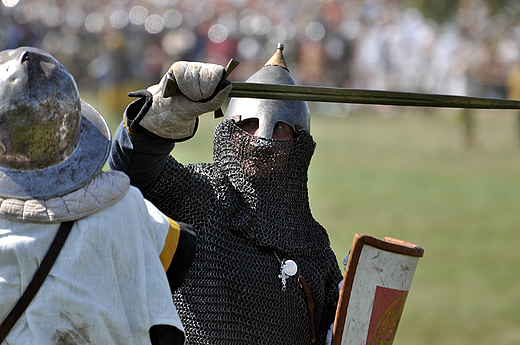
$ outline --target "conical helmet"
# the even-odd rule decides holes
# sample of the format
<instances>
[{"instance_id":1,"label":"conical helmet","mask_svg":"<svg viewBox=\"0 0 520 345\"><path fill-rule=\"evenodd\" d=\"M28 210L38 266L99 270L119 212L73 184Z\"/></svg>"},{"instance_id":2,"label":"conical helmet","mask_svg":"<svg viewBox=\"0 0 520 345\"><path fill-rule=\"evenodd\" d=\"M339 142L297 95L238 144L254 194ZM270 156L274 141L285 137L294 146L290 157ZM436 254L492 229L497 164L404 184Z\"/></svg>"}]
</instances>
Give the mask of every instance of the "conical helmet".
<instances>
[{"instance_id":1,"label":"conical helmet","mask_svg":"<svg viewBox=\"0 0 520 345\"><path fill-rule=\"evenodd\" d=\"M245 98L231 98L225 115L225 119L233 118L241 121L251 118L257 118L259 122L258 136L264 138L271 138L275 126L278 121L284 122L292 126L295 131L303 129L310 131L310 111L307 103L303 101L283 100L272 100ZM246 82L257 83L296 85L287 67L283 54L283 45L279 44L276 52L262 68L248 79Z\"/></svg>"},{"instance_id":2,"label":"conical helmet","mask_svg":"<svg viewBox=\"0 0 520 345\"><path fill-rule=\"evenodd\" d=\"M0 181L0 197L24 200L31 199L43 200L64 195L79 188L95 177L104 165L108 157L111 136L109 128L103 117L92 107L80 99L78 88L71 74L54 57L40 49L29 47L0 51Z\"/></svg>"}]
</instances>

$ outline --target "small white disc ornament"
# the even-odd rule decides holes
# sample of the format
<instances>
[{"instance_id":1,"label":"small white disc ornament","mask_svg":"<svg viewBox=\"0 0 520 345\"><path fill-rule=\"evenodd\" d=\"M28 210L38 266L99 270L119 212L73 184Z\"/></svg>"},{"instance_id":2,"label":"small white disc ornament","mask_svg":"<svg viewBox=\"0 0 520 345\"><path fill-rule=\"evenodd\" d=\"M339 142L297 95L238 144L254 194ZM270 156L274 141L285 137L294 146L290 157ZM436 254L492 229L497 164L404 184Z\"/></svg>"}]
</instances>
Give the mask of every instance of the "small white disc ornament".
<instances>
[{"instance_id":1,"label":"small white disc ornament","mask_svg":"<svg viewBox=\"0 0 520 345\"><path fill-rule=\"evenodd\" d=\"M293 260L286 260L283 265L282 268L282 270L286 275L291 276L295 275L297 271L298 270L297 265Z\"/></svg>"}]
</instances>

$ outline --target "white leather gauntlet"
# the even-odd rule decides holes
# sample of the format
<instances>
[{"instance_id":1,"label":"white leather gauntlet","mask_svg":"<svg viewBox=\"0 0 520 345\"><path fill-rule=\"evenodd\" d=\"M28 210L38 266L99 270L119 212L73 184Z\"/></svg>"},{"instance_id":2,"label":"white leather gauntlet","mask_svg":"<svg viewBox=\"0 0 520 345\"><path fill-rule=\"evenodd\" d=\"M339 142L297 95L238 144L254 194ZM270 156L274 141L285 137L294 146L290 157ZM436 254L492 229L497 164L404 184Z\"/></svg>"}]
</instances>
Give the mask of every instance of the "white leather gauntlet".
<instances>
[{"instance_id":1,"label":"white leather gauntlet","mask_svg":"<svg viewBox=\"0 0 520 345\"><path fill-rule=\"evenodd\" d=\"M213 64L180 61L174 63L169 70L173 75L178 85L179 92L168 98L163 98L163 89L167 79L165 74L159 84L151 86L147 89L153 96L153 102L151 107L139 124L149 131L161 137L171 139L180 139L187 138L193 135L197 117L205 113L214 111L221 107L232 88L231 84L222 89L212 98L208 100L214 93L224 73L224 67Z\"/></svg>"}]
</instances>

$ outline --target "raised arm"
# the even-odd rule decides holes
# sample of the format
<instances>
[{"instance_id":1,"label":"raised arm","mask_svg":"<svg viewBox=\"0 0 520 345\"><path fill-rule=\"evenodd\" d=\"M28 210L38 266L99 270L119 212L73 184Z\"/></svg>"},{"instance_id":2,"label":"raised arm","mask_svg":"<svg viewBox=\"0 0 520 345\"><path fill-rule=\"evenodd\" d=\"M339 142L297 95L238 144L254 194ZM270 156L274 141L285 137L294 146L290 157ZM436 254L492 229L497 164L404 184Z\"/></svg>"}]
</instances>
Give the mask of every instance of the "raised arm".
<instances>
[{"instance_id":1,"label":"raised arm","mask_svg":"<svg viewBox=\"0 0 520 345\"><path fill-rule=\"evenodd\" d=\"M193 136L197 128L198 116L219 109L224 102L231 89L231 83L223 79L224 68L219 65L180 61L173 64L168 71L176 80L179 92L168 98L163 97L163 90L167 81L167 73L158 84L151 86L145 90L129 93L130 97L140 97L136 101L132 102L125 111L124 118L116 132L114 137L109 163L110 169L123 171L130 176L132 184L140 189L145 194L150 189L165 166L167 157L174 147L175 143L189 139Z\"/></svg>"}]
</instances>

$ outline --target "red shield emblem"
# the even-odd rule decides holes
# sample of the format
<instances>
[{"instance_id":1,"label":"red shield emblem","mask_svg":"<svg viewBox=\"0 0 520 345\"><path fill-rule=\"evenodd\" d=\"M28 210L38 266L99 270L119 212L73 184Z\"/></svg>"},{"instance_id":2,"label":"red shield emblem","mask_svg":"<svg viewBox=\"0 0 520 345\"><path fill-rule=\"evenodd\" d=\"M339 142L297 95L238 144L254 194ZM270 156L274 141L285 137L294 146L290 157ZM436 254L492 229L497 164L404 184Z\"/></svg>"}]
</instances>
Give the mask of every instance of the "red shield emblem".
<instances>
[{"instance_id":1,"label":"red shield emblem","mask_svg":"<svg viewBox=\"0 0 520 345\"><path fill-rule=\"evenodd\" d=\"M397 329L404 307L408 291L399 290L377 286L374 300L374 304L371 316L366 344L371 345L376 345L392 344L396 333Z\"/></svg>"}]
</instances>

